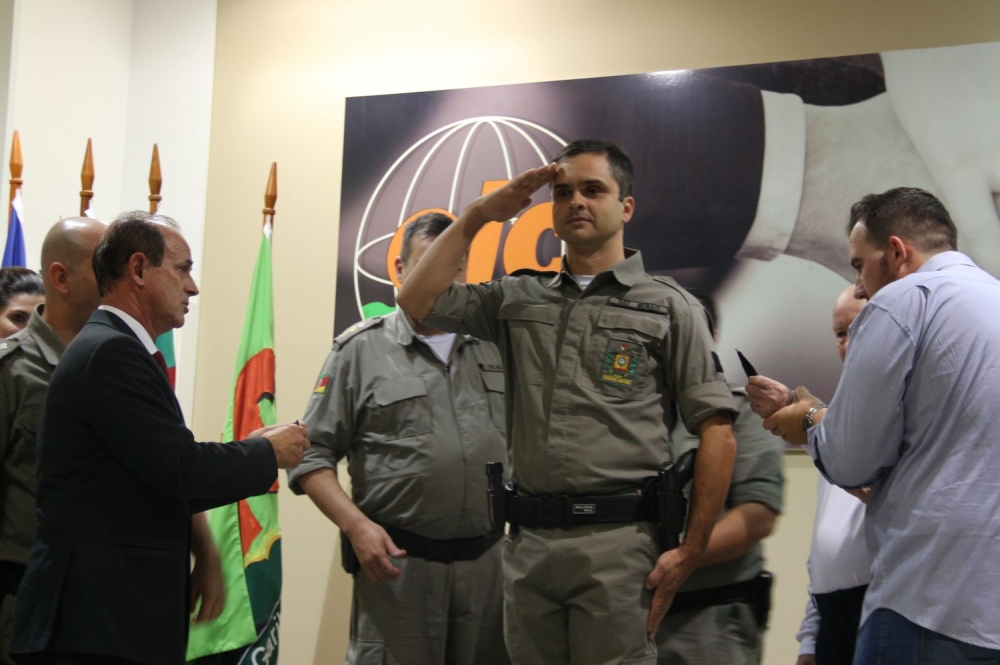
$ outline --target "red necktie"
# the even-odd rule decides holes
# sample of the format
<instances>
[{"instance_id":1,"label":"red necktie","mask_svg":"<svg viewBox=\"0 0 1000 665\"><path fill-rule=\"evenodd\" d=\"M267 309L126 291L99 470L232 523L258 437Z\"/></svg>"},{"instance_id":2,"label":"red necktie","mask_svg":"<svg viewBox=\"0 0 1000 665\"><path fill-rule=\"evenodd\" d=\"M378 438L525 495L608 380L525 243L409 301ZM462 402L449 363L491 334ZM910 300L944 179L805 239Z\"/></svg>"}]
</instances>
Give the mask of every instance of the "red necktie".
<instances>
[{"instance_id":1,"label":"red necktie","mask_svg":"<svg viewBox=\"0 0 1000 665\"><path fill-rule=\"evenodd\" d=\"M158 350L151 355L165 375L169 377L168 370L164 355Z\"/></svg>"}]
</instances>

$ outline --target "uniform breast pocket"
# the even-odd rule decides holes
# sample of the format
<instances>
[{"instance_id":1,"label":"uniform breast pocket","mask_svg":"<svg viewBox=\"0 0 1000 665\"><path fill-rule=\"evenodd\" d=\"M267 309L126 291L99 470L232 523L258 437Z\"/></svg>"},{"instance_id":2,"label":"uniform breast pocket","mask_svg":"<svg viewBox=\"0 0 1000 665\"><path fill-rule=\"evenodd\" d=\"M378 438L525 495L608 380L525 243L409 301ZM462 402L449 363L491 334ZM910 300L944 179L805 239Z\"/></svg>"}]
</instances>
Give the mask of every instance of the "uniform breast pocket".
<instances>
[{"instance_id":1,"label":"uniform breast pocket","mask_svg":"<svg viewBox=\"0 0 1000 665\"><path fill-rule=\"evenodd\" d=\"M419 376L411 376L383 381L373 389L373 405L369 413L371 429L379 433L388 441L420 435L432 431L433 427L432 417L427 388L423 378Z\"/></svg>"},{"instance_id":2,"label":"uniform breast pocket","mask_svg":"<svg viewBox=\"0 0 1000 665\"><path fill-rule=\"evenodd\" d=\"M502 367L480 364L484 386L493 425L502 430L506 431L505 388L504 377Z\"/></svg>"},{"instance_id":3,"label":"uniform breast pocket","mask_svg":"<svg viewBox=\"0 0 1000 665\"><path fill-rule=\"evenodd\" d=\"M601 311L591 335L586 342L580 365L581 383L589 389L607 395L632 400L644 399L656 390L656 377L660 370L660 357L658 351L669 332L668 322L665 316L655 313L634 312L622 309L607 308Z\"/></svg>"},{"instance_id":4,"label":"uniform breast pocket","mask_svg":"<svg viewBox=\"0 0 1000 665\"><path fill-rule=\"evenodd\" d=\"M508 329L514 356L514 377L517 384L543 385L546 375L551 376L555 371L556 324L560 315L559 306L552 304L515 302L502 304L497 317L504 322Z\"/></svg>"}]
</instances>

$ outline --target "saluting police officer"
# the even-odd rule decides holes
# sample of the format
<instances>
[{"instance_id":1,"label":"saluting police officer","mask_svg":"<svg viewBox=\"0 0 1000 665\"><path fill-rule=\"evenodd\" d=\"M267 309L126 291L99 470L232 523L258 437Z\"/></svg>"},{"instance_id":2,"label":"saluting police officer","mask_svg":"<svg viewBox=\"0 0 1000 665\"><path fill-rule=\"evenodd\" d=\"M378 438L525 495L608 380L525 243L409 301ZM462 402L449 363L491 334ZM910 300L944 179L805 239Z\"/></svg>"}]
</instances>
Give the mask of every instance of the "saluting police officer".
<instances>
[{"instance_id":1,"label":"saluting police officer","mask_svg":"<svg viewBox=\"0 0 1000 665\"><path fill-rule=\"evenodd\" d=\"M508 388L507 422L517 509L509 516L512 536L504 550L506 638L512 661L519 664L656 663L655 631L674 595L700 560L727 490L735 452L731 420L737 411L712 349L704 310L671 279L646 275L639 252L624 249L623 232L634 211L632 163L619 147L604 141L584 140L569 144L547 166L525 172L500 189L472 203L428 251L400 291L397 302L410 316L436 328L470 334L499 344ZM532 193L551 181L554 231L568 249L559 273L524 271L487 284L456 285L451 278L477 232L489 222L509 219L529 204ZM640 488L670 459L669 434L679 412L686 427L701 437L687 537L680 547L660 554L650 497L640 495Z\"/></svg>"},{"instance_id":2,"label":"saluting police officer","mask_svg":"<svg viewBox=\"0 0 1000 665\"><path fill-rule=\"evenodd\" d=\"M355 577L348 663L364 665L391 663L500 665L509 662L503 642L501 530L493 530L487 509L485 463L506 459L503 374L496 346L464 335L440 333L399 312L366 320L338 336L322 370L304 417L312 446L302 463L289 473L289 486L297 493L305 492L327 517L340 527L345 569ZM397 278L404 283L431 244L452 222L445 214L429 213L409 223L404 232L401 255L396 261ZM352 484L352 498L343 491L336 474L336 463L346 455ZM449 279L465 281L464 259L450 272Z\"/></svg>"}]
</instances>

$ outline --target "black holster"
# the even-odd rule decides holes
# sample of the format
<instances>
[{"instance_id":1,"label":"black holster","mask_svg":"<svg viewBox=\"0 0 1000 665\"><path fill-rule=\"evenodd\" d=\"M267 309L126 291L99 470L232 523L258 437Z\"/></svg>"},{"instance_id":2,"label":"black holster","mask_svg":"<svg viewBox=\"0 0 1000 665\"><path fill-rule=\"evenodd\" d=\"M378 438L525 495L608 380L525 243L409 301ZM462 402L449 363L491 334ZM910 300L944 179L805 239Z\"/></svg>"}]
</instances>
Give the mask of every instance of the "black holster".
<instances>
[{"instance_id":1,"label":"black holster","mask_svg":"<svg viewBox=\"0 0 1000 665\"><path fill-rule=\"evenodd\" d=\"M680 545L680 537L686 526L688 501L684 494L684 488L693 476L695 460L697 449L692 449L681 455L676 463L668 463L661 468L656 478L657 516L657 524L658 538L661 552L676 548Z\"/></svg>"}]
</instances>

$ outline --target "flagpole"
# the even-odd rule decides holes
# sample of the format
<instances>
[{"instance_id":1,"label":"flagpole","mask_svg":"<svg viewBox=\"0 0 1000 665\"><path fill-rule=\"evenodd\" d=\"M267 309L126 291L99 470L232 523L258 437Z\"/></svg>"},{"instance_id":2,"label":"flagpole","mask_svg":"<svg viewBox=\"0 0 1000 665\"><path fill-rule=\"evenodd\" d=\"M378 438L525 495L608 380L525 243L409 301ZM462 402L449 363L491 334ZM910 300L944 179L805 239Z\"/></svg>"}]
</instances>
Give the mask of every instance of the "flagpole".
<instances>
[{"instance_id":1,"label":"flagpole","mask_svg":"<svg viewBox=\"0 0 1000 665\"><path fill-rule=\"evenodd\" d=\"M276 162L272 162L264 197L265 201L265 206L263 209L263 220L262 225L266 225L269 217L271 218L273 228L273 218L276 212L275 207L277 196L277 187Z\"/></svg>"},{"instance_id":2,"label":"flagpole","mask_svg":"<svg viewBox=\"0 0 1000 665\"><path fill-rule=\"evenodd\" d=\"M154 142L148 182L150 193L149 198L149 213L157 213L159 204L162 199L160 192L162 184L162 179L158 149L158 145Z\"/></svg>"},{"instance_id":3,"label":"flagpole","mask_svg":"<svg viewBox=\"0 0 1000 665\"><path fill-rule=\"evenodd\" d=\"M92 140L88 138L86 150L81 173L81 179L82 189L80 192L80 216L85 216L90 207L90 202L94 195L92 190L94 179L94 169L92 151Z\"/></svg>"},{"instance_id":4,"label":"flagpole","mask_svg":"<svg viewBox=\"0 0 1000 665\"><path fill-rule=\"evenodd\" d=\"M23 162L20 139L18 130L14 130L11 152L10 163L10 169L11 173L9 201L8 222L8 227L13 209L13 202L15 197L23 182L21 178L23 167Z\"/></svg>"}]
</instances>

